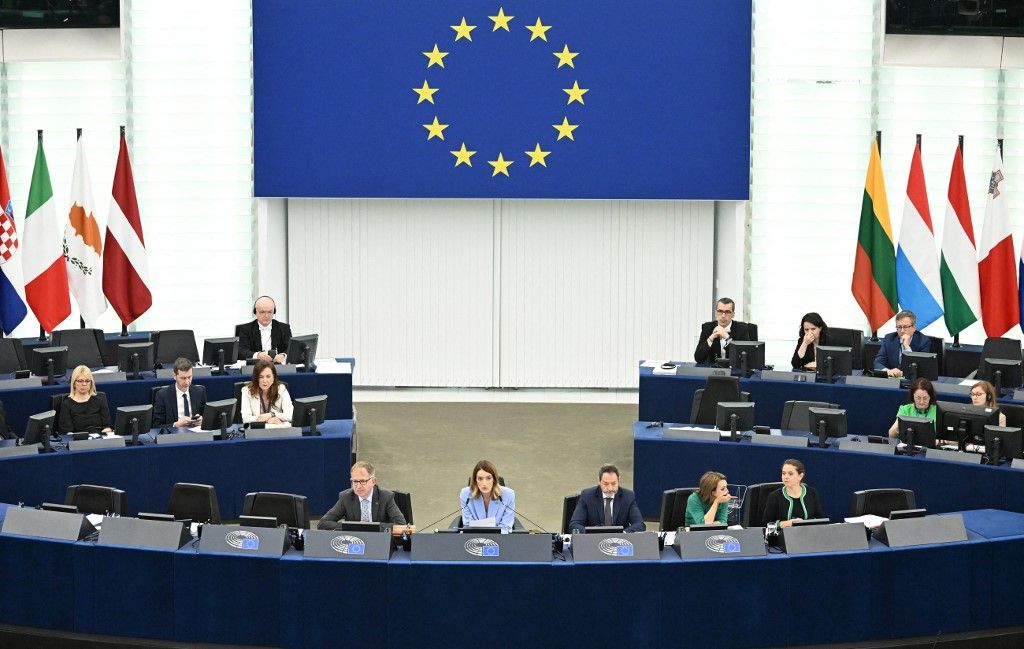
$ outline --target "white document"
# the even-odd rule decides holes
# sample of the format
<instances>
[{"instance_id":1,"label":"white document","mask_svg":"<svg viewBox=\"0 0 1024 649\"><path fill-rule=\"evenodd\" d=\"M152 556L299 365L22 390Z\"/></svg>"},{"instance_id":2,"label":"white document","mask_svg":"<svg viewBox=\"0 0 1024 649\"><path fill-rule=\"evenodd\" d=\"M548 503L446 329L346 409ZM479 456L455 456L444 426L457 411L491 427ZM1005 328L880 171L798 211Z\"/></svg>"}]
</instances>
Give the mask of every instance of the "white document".
<instances>
[{"instance_id":1,"label":"white document","mask_svg":"<svg viewBox=\"0 0 1024 649\"><path fill-rule=\"evenodd\" d=\"M469 520L468 524L464 523L464 527L496 527L496 521L495 517L488 517L488 518L470 521Z\"/></svg>"},{"instance_id":2,"label":"white document","mask_svg":"<svg viewBox=\"0 0 1024 649\"><path fill-rule=\"evenodd\" d=\"M669 361L663 360L645 360L641 363L640 367L652 368L656 368Z\"/></svg>"},{"instance_id":3,"label":"white document","mask_svg":"<svg viewBox=\"0 0 1024 649\"><path fill-rule=\"evenodd\" d=\"M319 358L314 361L316 368L316 374L352 374L351 363L347 362L339 362L333 358Z\"/></svg>"},{"instance_id":4,"label":"white document","mask_svg":"<svg viewBox=\"0 0 1024 649\"><path fill-rule=\"evenodd\" d=\"M863 523L867 529L876 529L884 522L889 519L875 515L867 514L856 517L848 517L843 520L848 523Z\"/></svg>"},{"instance_id":5,"label":"white document","mask_svg":"<svg viewBox=\"0 0 1024 649\"><path fill-rule=\"evenodd\" d=\"M86 517L87 519L93 526L98 528L101 524L104 517L104 515L100 514L88 514Z\"/></svg>"}]
</instances>

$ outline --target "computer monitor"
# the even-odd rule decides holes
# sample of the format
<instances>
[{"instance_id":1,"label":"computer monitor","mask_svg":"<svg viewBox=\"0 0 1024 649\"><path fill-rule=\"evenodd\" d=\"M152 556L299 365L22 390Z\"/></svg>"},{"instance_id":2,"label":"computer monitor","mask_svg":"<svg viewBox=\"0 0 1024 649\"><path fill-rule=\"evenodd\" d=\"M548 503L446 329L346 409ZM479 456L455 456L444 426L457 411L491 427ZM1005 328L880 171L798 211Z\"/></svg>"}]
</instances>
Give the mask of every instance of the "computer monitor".
<instances>
[{"instance_id":1,"label":"computer monitor","mask_svg":"<svg viewBox=\"0 0 1024 649\"><path fill-rule=\"evenodd\" d=\"M918 378L925 378L931 381L936 381L938 377L938 361L937 354L928 352L916 352L910 351L901 353L900 365L900 369L903 373L903 377L912 383Z\"/></svg>"},{"instance_id":2,"label":"computer monitor","mask_svg":"<svg viewBox=\"0 0 1024 649\"><path fill-rule=\"evenodd\" d=\"M978 380L987 380L993 384L997 394L1001 394L1003 389L1011 389L1021 387L1022 383L1022 365L1020 360L992 358L983 358L981 367L977 375Z\"/></svg>"},{"instance_id":3,"label":"computer monitor","mask_svg":"<svg viewBox=\"0 0 1024 649\"><path fill-rule=\"evenodd\" d=\"M57 346L55 347L41 347L32 349L29 358L29 368L33 375L44 377L43 384L53 384L58 377L63 377L67 370L68 346Z\"/></svg>"},{"instance_id":4,"label":"computer monitor","mask_svg":"<svg viewBox=\"0 0 1024 649\"><path fill-rule=\"evenodd\" d=\"M128 379L140 379L142 371L150 371L154 366L154 343L149 342L129 343L118 345L117 357L118 361L118 369L126 373Z\"/></svg>"},{"instance_id":5,"label":"computer monitor","mask_svg":"<svg viewBox=\"0 0 1024 649\"><path fill-rule=\"evenodd\" d=\"M213 431L219 430L221 439L227 439L227 427L233 423L237 402L234 398L216 401L208 401L205 405L202 415L202 419L201 430Z\"/></svg>"},{"instance_id":6,"label":"computer monitor","mask_svg":"<svg viewBox=\"0 0 1024 649\"><path fill-rule=\"evenodd\" d=\"M303 371L307 372L311 371L317 350L318 340L318 334L307 334L309 335L294 336L290 339L286 353L288 362L296 365L296 370L301 372Z\"/></svg>"},{"instance_id":7,"label":"computer monitor","mask_svg":"<svg viewBox=\"0 0 1024 649\"><path fill-rule=\"evenodd\" d=\"M213 338L204 340L202 360L203 364L210 366L215 366L218 368L212 373L219 374L225 374L224 366L227 364L233 364L238 356L238 348L239 342L238 337L228 337L226 338Z\"/></svg>"},{"instance_id":8,"label":"computer monitor","mask_svg":"<svg viewBox=\"0 0 1024 649\"><path fill-rule=\"evenodd\" d=\"M54 428L54 421L56 417L56 410L50 410L40 413L34 414L28 417L25 433L23 439L23 445L42 444L42 452L50 452L53 450L50 444L50 438Z\"/></svg>"},{"instance_id":9,"label":"computer monitor","mask_svg":"<svg viewBox=\"0 0 1024 649\"><path fill-rule=\"evenodd\" d=\"M734 441L738 439L740 431L751 430L754 425L755 402L719 402L717 406L716 419L716 427L721 431L729 430Z\"/></svg>"},{"instance_id":10,"label":"computer monitor","mask_svg":"<svg viewBox=\"0 0 1024 649\"><path fill-rule=\"evenodd\" d=\"M936 434L941 439L956 441L960 450L964 451L967 443L982 443L985 425L998 425L999 409L945 401L937 401L937 430Z\"/></svg>"},{"instance_id":11,"label":"computer monitor","mask_svg":"<svg viewBox=\"0 0 1024 649\"><path fill-rule=\"evenodd\" d=\"M790 522L793 527L820 525L828 525L831 521L827 518L817 518L815 519L795 519Z\"/></svg>"},{"instance_id":12,"label":"computer monitor","mask_svg":"<svg viewBox=\"0 0 1024 649\"><path fill-rule=\"evenodd\" d=\"M308 397L293 398L293 407L292 426L300 428L309 428L309 432L303 431L304 435L313 436L320 435L316 427L325 421L327 394Z\"/></svg>"},{"instance_id":13,"label":"computer monitor","mask_svg":"<svg viewBox=\"0 0 1024 649\"><path fill-rule=\"evenodd\" d=\"M1022 437L1022 429L1018 427L1006 427L986 425L983 432L986 455L989 465L997 466L1022 457L1022 445L1024 441Z\"/></svg>"},{"instance_id":14,"label":"computer monitor","mask_svg":"<svg viewBox=\"0 0 1024 649\"><path fill-rule=\"evenodd\" d=\"M817 434L819 447L824 448L828 447L828 438L844 437L847 433L846 416L846 409L841 409L810 407L808 411L809 419L809 429L812 435Z\"/></svg>"},{"instance_id":15,"label":"computer monitor","mask_svg":"<svg viewBox=\"0 0 1024 649\"><path fill-rule=\"evenodd\" d=\"M139 520L143 520L167 522L175 522L176 520L174 516L170 514L147 512L140 512L136 515Z\"/></svg>"},{"instance_id":16,"label":"computer monitor","mask_svg":"<svg viewBox=\"0 0 1024 649\"><path fill-rule=\"evenodd\" d=\"M589 526L585 527L584 532L587 534L599 534L618 533L622 533L624 529L623 526L605 526Z\"/></svg>"},{"instance_id":17,"label":"computer monitor","mask_svg":"<svg viewBox=\"0 0 1024 649\"><path fill-rule=\"evenodd\" d=\"M762 370L765 365L765 343L761 341L731 341L728 346L730 368L744 377L749 377L754 370Z\"/></svg>"},{"instance_id":18,"label":"computer monitor","mask_svg":"<svg viewBox=\"0 0 1024 649\"><path fill-rule=\"evenodd\" d=\"M817 346L815 360L818 379L829 383L833 382L837 377L850 375L853 370L853 356L851 347Z\"/></svg>"},{"instance_id":19,"label":"computer monitor","mask_svg":"<svg viewBox=\"0 0 1024 649\"><path fill-rule=\"evenodd\" d=\"M936 436L935 423L929 417L903 416L898 416L898 431L900 441L908 445L926 448L936 448Z\"/></svg>"},{"instance_id":20,"label":"computer monitor","mask_svg":"<svg viewBox=\"0 0 1024 649\"><path fill-rule=\"evenodd\" d=\"M896 520L912 518L921 518L926 516L927 512L926 508L913 508L915 509L895 510L890 511L889 520Z\"/></svg>"},{"instance_id":21,"label":"computer monitor","mask_svg":"<svg viewBox=\"0 0 1024 649\"><path fill-rule=\"evenodd\" d=\"M153 405L122 406L117 408L115 418L114 433L130 439L126 440L126 445L136 446L140 444L139 439L140 433L148 433L152 427L153 411Z\"/></svg>"},{"instance_id":22,"label":"computer monitor","mask_svg":"<svg viewBox=\"0 0 1024 649\"><path fill-rule=\"evenodd\" d=\"M699 531L707 531L724 530L728 529L728 524L717 522L715 523L709 523L692 525L687 528L687 530L692 532Z\"/></svg>"},{"instance_id":23,"label":"computer monitor","mask_svg":"<svg viewBox=\"0 0 1024 649\"><path fill-rule=\"evenodd\" d=\"M366 532L382 532L382 523L378 522L352 521L341 521L340 526L341 531Z\"/></svg>"},{"instance_id":24,"label":"computer monitor","mask_svg":"<svg viewBox=\"0 0 1024 649\"><path fill-rule=\"evenodd\" d=\"M251 527L270 528L278 528L278 523L277 518L273 516L261 516L241 515L239 518L239 525Z\"/></svg>"},{"instance_id":25,"label":"computer monitor","mask_svg":"<svg viewBox=\"0 0 1024 649\"><path fill-rule=\"evenodd\" d=\"M464 533L479 534L501 534L503 530L501 527L493 526L465 526L460 530Z\"/></svg>"}]
</instances>

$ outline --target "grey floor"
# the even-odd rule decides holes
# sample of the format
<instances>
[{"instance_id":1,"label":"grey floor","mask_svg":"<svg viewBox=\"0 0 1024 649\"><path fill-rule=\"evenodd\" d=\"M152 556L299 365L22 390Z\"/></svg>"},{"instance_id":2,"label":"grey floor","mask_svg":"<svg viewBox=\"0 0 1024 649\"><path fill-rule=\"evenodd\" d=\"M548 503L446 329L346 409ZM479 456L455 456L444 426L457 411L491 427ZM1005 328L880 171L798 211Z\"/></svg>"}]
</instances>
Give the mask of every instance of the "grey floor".
<instances>
[{"instance_id":1,"label":"grey floor","mask_svg":"<svg viewBox=\"0 0 1024 649\"><path fill-rule=\"evenodd\" d=\"M446 527L459 507L458 491L466 485L474 464L481 459L491 460L516 494L517 508L525 527L559 531L563 496L596 484L598 466L609 461L620 468L623 486L632 487L633 463L631 426L637 415L636 404L496 403L413 403L375 402L357 404L357 458L373 462L381 486L411 491L416 527ZM657 518L657 512L644 512L645 518Z\"/></svg>"}]
</instances>

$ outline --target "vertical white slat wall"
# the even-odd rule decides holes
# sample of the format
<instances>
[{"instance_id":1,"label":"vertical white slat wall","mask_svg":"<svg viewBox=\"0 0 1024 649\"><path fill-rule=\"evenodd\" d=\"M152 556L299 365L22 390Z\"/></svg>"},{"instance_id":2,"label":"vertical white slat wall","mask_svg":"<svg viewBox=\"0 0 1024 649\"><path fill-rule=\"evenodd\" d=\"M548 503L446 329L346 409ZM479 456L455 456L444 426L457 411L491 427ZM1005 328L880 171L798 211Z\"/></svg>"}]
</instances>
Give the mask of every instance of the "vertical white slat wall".
<instances>
[{"instance_id":1,"label":"vertical white slat wall","mask_svg":"<svg viewBox=\"0 0 1024 649\"><path fill-rule=\"evenodd\" d=\"M641 358L689 358L701 322L709 317L713 268L713 203L666 201L504 201L321 200L293 199L288 202L288 258L289 310L293 332L320 332L320 355L355 355L360 386L621 388L636 386L636 361Z\"/></svg>"}]
</instances>

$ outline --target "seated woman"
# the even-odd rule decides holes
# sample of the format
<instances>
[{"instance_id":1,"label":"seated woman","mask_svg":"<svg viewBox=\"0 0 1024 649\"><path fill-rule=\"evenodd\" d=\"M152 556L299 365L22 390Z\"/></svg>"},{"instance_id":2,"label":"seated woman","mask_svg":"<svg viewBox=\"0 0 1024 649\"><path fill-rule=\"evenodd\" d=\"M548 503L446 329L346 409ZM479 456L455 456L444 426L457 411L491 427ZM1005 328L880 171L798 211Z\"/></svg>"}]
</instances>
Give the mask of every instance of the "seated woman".
<instances>
[{"instance_id":1,"label":"seated woman","mask_svg":"<svg viewBox=\"0 0 1024 649\"><path fill-rule=\"evenodd\" d=\"M815 312L809 312L802 317L797 345L791 361L793 369L816 370L816 352L817 346L827 344L827 326L819 314Z\"/></svg>"},{"instance_id":2,"label":"seated woman","mask_svg":"<svg viewBox=\"0 0 1024 649\"><path fill-rule=\"evenodd\" d=\"M470 487L464 487L461 491L459 497L462 509L462 525L468 527L475 521L483 521L494 518L494 526L502 528L502 532L510 532L514 523L515 495L512 489L499 485L498 472L494 464L487 460L481 460L474 467L470 477Z\"/></svg>"},{"instance_id":3,"label":"seated woman","mask_svg":"<svg viewBox=\"0 0 1024 649\"><path fill-rule=\"evenodd\" d=\"M972 405L998 409L997 396L993 385L987 381L979 381L972 386L970 394ZM1006 426L1006 418L1005 413L999 412L999 426Z\"/></svg>"},{"instance_id":4,"label":"seated woman","mask_svg":"<svg viewBox=\"0 0 1024 649\"><path fill-rule=\"evenodd\" d=\"M728 523L728 505L732 497L729 492L725 474L714 471L708 471L701 476L698 491L694 492L688 497L684 520L684 526L718 523Z\"/></svg>"},{"instance_id":5,"label":"seated woman","mask_svg":"<svg viewBox=\"0 0 1024 649\"><path fill-rule=\"evenodd\" d=\"M801 461L794 459L788 459L783 462L781 478L784 487L771 493L766 500L763 520L769 523L776 523L779 528L791 527L793 520L807 520L825 517L817 491L803 483L805 468Z\"/></svg>"},{"instance_id":6,"label":"seated woman","mask_svg":"<svg viewBox=\"0 0 1024 649\"><path fill-rule=\"evenodd\" d=\"M261 422L273 424L286 423L292 421L293 405L286 386L278 380L276 369L272 361L261 360L255 364L251 381L242 390L240 409L243 424Z\"/></svg>"},{"instance_id":7,"label":"seated woman","mask_svg":"<svg viewBox=\"0 0 1024 649\"><path fill-rule=\"evenodd\" d=\"M70 393L61 403L57 418L57 430L64 433L89 431L90 432L107 432L112 431L107 401L97 395L92 374L88 366L80 365L72 371Z\"/></svg>"},{"instance_id":8,"label":"seated woman","mask_svg":"<svg viewBox=\"0 0 1024 649\"><path fill-rule=\"evenodd\" d=\"M900 435L898 418L902 416L925 417L935 423L937 414L936 397L933 385L928 379L922 377L915 380L909 389L910 402L899 407L897 413L897 418L889 430L889 436L894 438ZM902 437L899 441L906 442Z\"/></svg>"}]
</instances>

